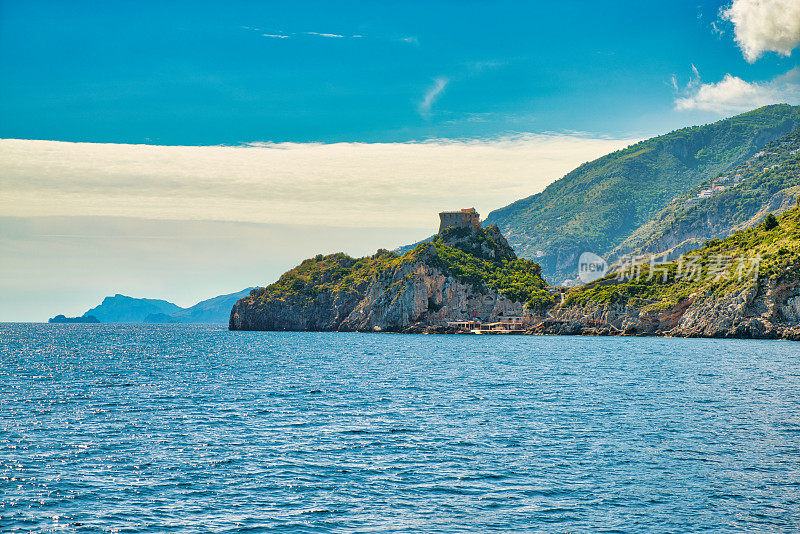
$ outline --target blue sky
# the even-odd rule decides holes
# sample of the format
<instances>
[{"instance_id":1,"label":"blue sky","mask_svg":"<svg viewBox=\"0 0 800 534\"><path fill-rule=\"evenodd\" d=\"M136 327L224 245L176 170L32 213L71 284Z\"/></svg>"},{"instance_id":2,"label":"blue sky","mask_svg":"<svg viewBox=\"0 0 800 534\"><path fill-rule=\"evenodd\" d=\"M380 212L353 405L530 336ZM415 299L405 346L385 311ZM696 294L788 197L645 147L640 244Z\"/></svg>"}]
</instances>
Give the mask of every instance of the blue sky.
<instances>
[{"instance_id":1,"label":"blue sky","mask_svg":"<svg viewBox=\"0 0 800 534\"><path fill-rule=\"evenodd\" d=\"M185 307L205 298L271 282L306 257L340 250L356 256L425 239L438 227L437 211L475 206L484 218L490 211L537 192L578 165L641 139L689 125L705 123L771 103L800 104L800 4L799 0L476 2L205 2L0 0L0 259L0 320L44 320L58 313L77 316L114 293L169 299Z\"/></svg>"},{"instance_id":2,"label":"blue sky","mask_svg":"<svg viewBox=\"0 0 800 534\"><path fill-rule=\"evenodd\" d=\"M431 138L490 137L516 132L580 131L613 136L646 135L717 118L726 112L676 108L673 75L681 91L694 79L693 65L705 83L716 83L729 73L747 82L767 82L797 66L797 57L768 53L750 64L734 42L733 24L718 15L728 2L559 1L545 2L57 2L3 1L0 37L0 137L73 141L193 145L231 144L256 141L331 142L339 141L398 142Z\"/></svg>"}]
</instances>

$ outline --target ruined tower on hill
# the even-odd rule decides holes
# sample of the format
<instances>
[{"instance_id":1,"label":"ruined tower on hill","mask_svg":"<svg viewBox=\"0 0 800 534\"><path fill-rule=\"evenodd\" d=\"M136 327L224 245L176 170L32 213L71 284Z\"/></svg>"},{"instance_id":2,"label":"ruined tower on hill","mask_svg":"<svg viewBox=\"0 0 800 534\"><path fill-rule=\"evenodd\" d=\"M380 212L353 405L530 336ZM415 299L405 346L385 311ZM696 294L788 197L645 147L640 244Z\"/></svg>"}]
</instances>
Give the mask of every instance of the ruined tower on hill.
<instances>
[{"instance_id":1,"label":"ruined tower on hill","mask_svg":"<svg viewBox=\"0 0 800 534\"><path fill-rule=\"evenodd\" d=\"M439 233L445 229L450 227L465 228L480 228L480 220L479 215L473 207L456 211L445 211L439 213L440 219Z\"/></svg>"}]
</instances>

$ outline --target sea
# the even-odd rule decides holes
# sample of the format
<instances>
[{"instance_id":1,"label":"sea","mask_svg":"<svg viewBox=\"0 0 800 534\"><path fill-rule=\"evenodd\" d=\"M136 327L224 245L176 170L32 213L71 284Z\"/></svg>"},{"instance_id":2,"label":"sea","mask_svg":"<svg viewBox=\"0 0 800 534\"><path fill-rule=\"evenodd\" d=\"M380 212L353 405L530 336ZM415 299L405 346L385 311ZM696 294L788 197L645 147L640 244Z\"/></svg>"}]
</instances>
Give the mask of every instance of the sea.
<instances>
[{"instance_id":1,"label":"sea","mask_svg":"<svg viewBox=\"0 0 800 534\"><path fill-rule=\"evenodd\" d=\"M384 532L439 533L539 532L571 533L800 532L800 343L776 341L609 337L469 336L336 333L234 332L212 325L1 324L0 329L0 532L225 533L375 533Z\"/></svg>"}]
</instances>

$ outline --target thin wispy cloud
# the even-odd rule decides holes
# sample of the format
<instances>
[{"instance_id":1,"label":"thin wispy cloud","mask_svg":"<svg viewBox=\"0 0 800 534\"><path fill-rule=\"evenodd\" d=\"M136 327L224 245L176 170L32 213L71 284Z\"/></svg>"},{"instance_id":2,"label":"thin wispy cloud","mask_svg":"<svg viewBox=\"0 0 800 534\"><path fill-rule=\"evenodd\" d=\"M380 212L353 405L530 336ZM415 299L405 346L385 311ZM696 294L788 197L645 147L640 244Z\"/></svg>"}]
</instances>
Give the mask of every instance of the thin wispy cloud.
<instances>
[{"instance_id":1,"label":"thin wispy cloud","mask_svg":"<svg viewBox=\"0 0 800 534\"><path fill-rule=\"evenodd\" d=\"M265 32L262 28L246 26L242 26L243 29L259 33L262 37L272 39L287 39L293 36L303 35L313 37L340 39L348 38L353 39L359 39L365 36L361 34L355 34L349 35L327 32L319 32L311 31L299 32L271 31Z\"/></svg>"},{"instance_id":2,"label":"thin wispy cloud","mask_svg":"<svg viewBox=\"0 0 800 534\"><path fill-rule=\"evenodd\" d=\"M307 35L322 37L329 38L344 38L344 35L340 34L329 33L311 32L303 32Z\"/></svg>"},{"instance_id":3,"label":"thin wispy cloud","mask_svg":"<svg viewBox=\"0 0 800 534\"><path fill-rule=\"evenodd\" d=\"M428 117L430 114L432 106L445 89L450 81L448 77L437 77L434 81L433 85L426 91L421 102L419 103L418 110L423 117Z\"/></svg>"},{"instance_id":4,"label":"thin wispy cloud","mask_svg":"<svg viewBox=\"0 0 800 534\"><path fill-rule=\"evenodd\" d=\"M471 61L466 63L466 67L467 75L471 76L483 74L489 71L492 71L510 64L508 60L498 60L492 59L490 60L485 60Z\"/></svg>"},{"instance_id":5,"label":"thin wispy cloud","mask_svg":"<svg viewBox=\"0 0 800 534\"><path fill-rule=\"evenodd\" d=\"M260 28L260 27L242 26L240 27L246 30L254 32L259 34L261 37L273 39L285 39L289 38L292 34L286 32L273 30L271 31Z\"/></svg>"},{"instance_id":6,"label":"thin wispy cloud","mask_svg":"<svg viewBox=\"0 0 800 534\"><path fill-rule=\"evenodd\" d=\"M418 104L418 111L423 117L427 118L431 115L431 111L433 106L441 95L452 82L464 82L471 78L485 75L490 72L508 65L509 60L501 60L489 59L487 60L478 60L463 62L458 70L445 76L440 76L435 78L432 85L425 91L421 100Z\"/></svg>"}]
</instances>

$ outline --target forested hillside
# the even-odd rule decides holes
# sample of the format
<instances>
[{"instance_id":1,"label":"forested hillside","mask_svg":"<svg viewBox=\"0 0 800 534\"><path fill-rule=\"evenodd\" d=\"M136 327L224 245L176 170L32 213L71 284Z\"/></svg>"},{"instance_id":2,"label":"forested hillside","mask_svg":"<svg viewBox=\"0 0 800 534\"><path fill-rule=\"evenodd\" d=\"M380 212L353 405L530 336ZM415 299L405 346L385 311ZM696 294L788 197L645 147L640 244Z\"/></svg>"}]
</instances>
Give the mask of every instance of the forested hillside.
<instances>
[{"instance_id":1,"label":"forested hillside","mask_svg":"<svg viewBox=\"0 0 800 534\"><path fill-rule=\"evenodd\" d=\"M800 130L796 130L782 138L767 145L764 149L735 168L708 181L685 196L673 202L638 230L607 256L612 262L625 255L667 252L669 258L674 258L687 251L698 247L710 239L727 237L737 230L757 225L769 214L778 214L795 205L800 192Z\"/></svg>"}]
</instances>

